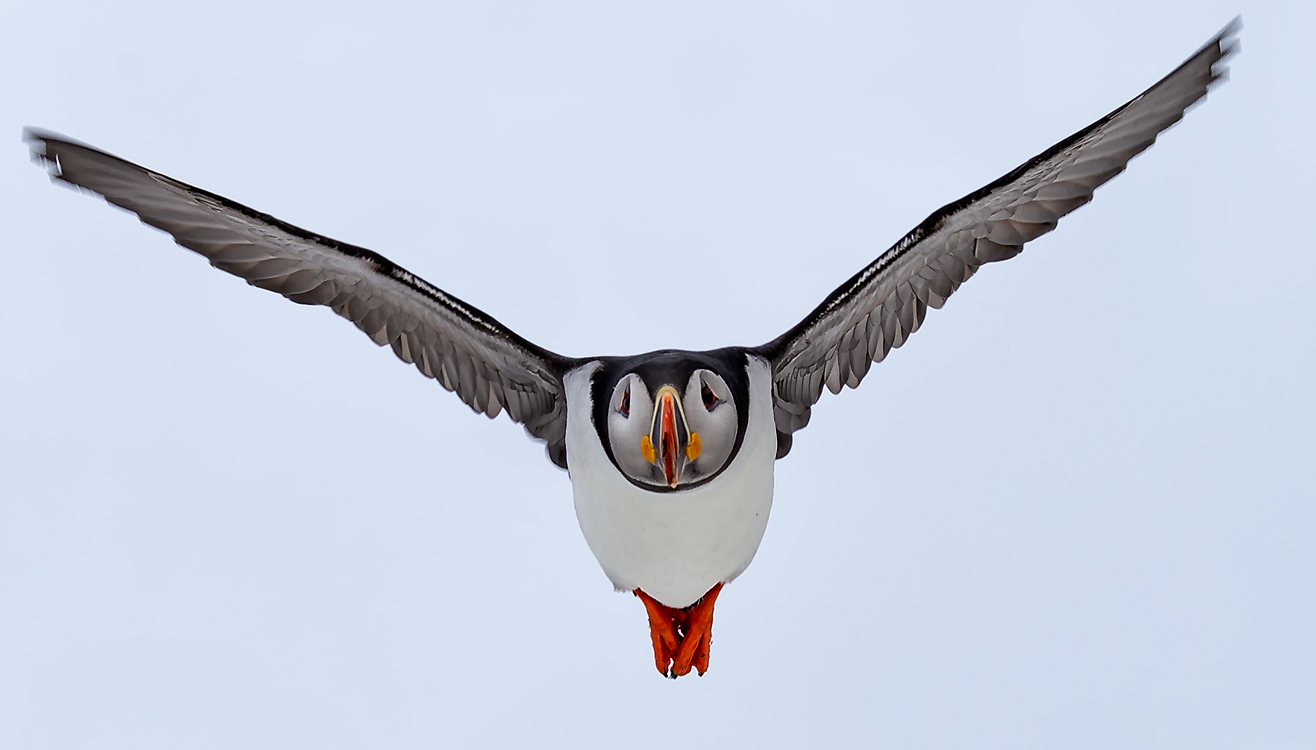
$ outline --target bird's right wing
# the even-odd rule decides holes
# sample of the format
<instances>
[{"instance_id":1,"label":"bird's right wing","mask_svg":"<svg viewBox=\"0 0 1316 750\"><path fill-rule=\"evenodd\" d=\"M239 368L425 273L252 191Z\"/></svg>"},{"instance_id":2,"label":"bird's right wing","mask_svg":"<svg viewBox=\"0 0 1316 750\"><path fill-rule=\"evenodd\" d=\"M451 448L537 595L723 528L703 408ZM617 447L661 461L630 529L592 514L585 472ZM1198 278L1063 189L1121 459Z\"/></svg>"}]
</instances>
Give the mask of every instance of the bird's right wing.
<instances>
[{"instance_id":1,"label":"bird's right wing","mask_svg":"<svg viewBox=\"0 0 1316 750\"><path fill-rule=\"evenodd\" d=\"M205 257L213 266L300 304L323 305L353 322L379 346L390 345L397 356L460 397L471 408L492 418L504 410L534 437L545 442L550 460L566 469L566 406L561 378L573 362L530 343L483 312L442 291L372 251L317 235L232 201L55 134L31 129L24 131L35 161L47 167L53 179L95 193L114 205L136 214L144 223L169 233L178 244Z\"/></svg>"}]
</instances>

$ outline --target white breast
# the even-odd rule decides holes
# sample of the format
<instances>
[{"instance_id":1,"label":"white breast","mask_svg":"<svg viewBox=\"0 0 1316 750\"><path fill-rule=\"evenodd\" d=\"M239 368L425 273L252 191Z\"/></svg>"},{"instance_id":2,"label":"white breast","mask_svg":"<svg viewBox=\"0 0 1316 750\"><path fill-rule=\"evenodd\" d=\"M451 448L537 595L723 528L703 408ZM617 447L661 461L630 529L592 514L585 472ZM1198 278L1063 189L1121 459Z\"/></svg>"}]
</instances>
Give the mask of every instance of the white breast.
<instances>
[{"instance_id":1,"label":"white breast","mask_svg":"<svg viewBox=\"0 0 1316 750\"><path fill-rule=\"evenodd\" d=\"M772 502L776 436L772 410L770 366L763 359L749 357L749 416L742 447L723 472L705 485L679 492L662 493L646 491L630 483L605 455L591 418L590 377L596 366L592 364L570 372L565 377L568 419L566 441L577 518L587 542L608 577L619 590L641 589L667 607L688 607L719 582L729 582L743 572L752 560L764 534Z\"/></svg>"}]
</instances>

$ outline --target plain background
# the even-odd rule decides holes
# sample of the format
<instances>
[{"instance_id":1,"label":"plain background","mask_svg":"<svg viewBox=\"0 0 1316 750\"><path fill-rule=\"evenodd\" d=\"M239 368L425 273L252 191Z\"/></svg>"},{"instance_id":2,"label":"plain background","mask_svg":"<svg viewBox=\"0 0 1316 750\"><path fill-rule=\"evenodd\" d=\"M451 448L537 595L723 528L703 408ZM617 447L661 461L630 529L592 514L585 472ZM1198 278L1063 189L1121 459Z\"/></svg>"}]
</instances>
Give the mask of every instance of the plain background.
<instances>
[{"instance_id":1,"label":"plain background","mask_svg":"<svg viewBox=\"0 0 1316 750\"><path fill-rule=\"evenodd\" d=\"M555 740L581 747L875 746L921 748L1312 748L1316 742L1316 506L1313 502L1313 103L1313 4L1195 1L1174 3L809 4L725 3L214 4L28 3L7 8L0 38L4 300L0 378L0 746L7 748L284 748L528 746ZM48 127L332 237L373 248L547 347L571 356L761 343L777 335L934 209L984 184L1151 85L1241 11L1246 24L1232 79L1083 208L1013 261L984 269L856 390L825 398L777 471L776 507L756 563L720 598L710 674L672 683L654 673L642 605L612 591L576 529L568 479L506 418L489 423L328 311L299 307L226 276L121 212L48 182L18 141L22 125Z\"/></svg>"}]
</instances>

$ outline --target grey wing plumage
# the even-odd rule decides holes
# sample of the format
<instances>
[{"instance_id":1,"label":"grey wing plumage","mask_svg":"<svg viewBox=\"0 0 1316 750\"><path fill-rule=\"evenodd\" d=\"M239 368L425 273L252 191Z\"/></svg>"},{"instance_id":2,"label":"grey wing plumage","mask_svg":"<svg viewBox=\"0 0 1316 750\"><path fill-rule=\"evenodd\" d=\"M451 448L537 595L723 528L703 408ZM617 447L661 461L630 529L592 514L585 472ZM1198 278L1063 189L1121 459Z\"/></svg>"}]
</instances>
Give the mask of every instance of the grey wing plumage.
<instances>
[{"instance_id":1,"label":"grey wing plumage","mask_svg":"<svg viewBox=\"0 0 1316 750\"><path fill-rule=\"evenodd\" d=\"M1225 62L1237 49L1236 36L1242 24L1237 18L1181 66L1131 101L983 188L935 212L880 257L833 292L812 313L783 336L755 350L773 363L776 426L779 432L779 457L789 450L791 434L806 426L824 385L835 394L845 386L856 387L873 364L904 343L921 325L928 307L940 308L949 296L983 264L1008 259L1021 252L1024 244L1054 229L1059 219L1092 199L1094 190L1123 171L1130 160L1146 149L1227 73Z\"/></svg>"},{"instance_id":2,"label":"grey wing plumage","mask_svg":"<svg viewBox=\"0 0 1316 750\"><path fill-rule=\"evenodd\" d=\"M561 377L572 361L530 343L479 310L447 294L374 252L315 234L223 198L55 134L28 129L25 134L36 162L46 165L52 178L100 195L110 203L134 213L144 223L169 233L179 245L203 255L213 266L301 304L323 305L351 321L379 346L390 345L397 356L458 395L471 408L492 418L505 411L534 437L546 442L549 459L565 469L566 408Z\"/></svg>"}]
</instances>

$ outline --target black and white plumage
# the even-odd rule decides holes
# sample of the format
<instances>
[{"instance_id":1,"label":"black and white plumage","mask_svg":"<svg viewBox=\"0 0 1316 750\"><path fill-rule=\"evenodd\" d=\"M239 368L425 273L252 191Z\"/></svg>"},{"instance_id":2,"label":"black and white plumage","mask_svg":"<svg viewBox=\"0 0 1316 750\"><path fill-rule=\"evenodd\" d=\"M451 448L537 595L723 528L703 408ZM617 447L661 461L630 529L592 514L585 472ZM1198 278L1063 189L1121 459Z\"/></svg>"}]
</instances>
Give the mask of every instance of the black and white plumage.
<instances>
[{"instance_id":1,"label":"black and white plumage","mask_svg":"<svg viewBox=\"0 0 1316 750\"><path fill-rule=\"evenodd\" d=\"M35 160L47 166L53 178L104 197L204 257L215 267L302 304L326 305L491 419L504 411L546 446L551 461L570 472L581 529L608 576L619 589L643 591L668 608L687 608L746 569L758 548L771 506L773 461L788 454L794 433L806 426L823 389L856 388L870 369L921 326L928 307L939 308L981 265L1014 257L1116 175L1224 77L1240 25L1236 19L1174 71L1134 99L982 188L937 210L882 255L842 285L790 331L762 346L702 352L663 351L632 357L566 358L527 341L489 316L371 251L319 235L61 136L37 130L24 131Z\"/></svg>"}]
</instances>

